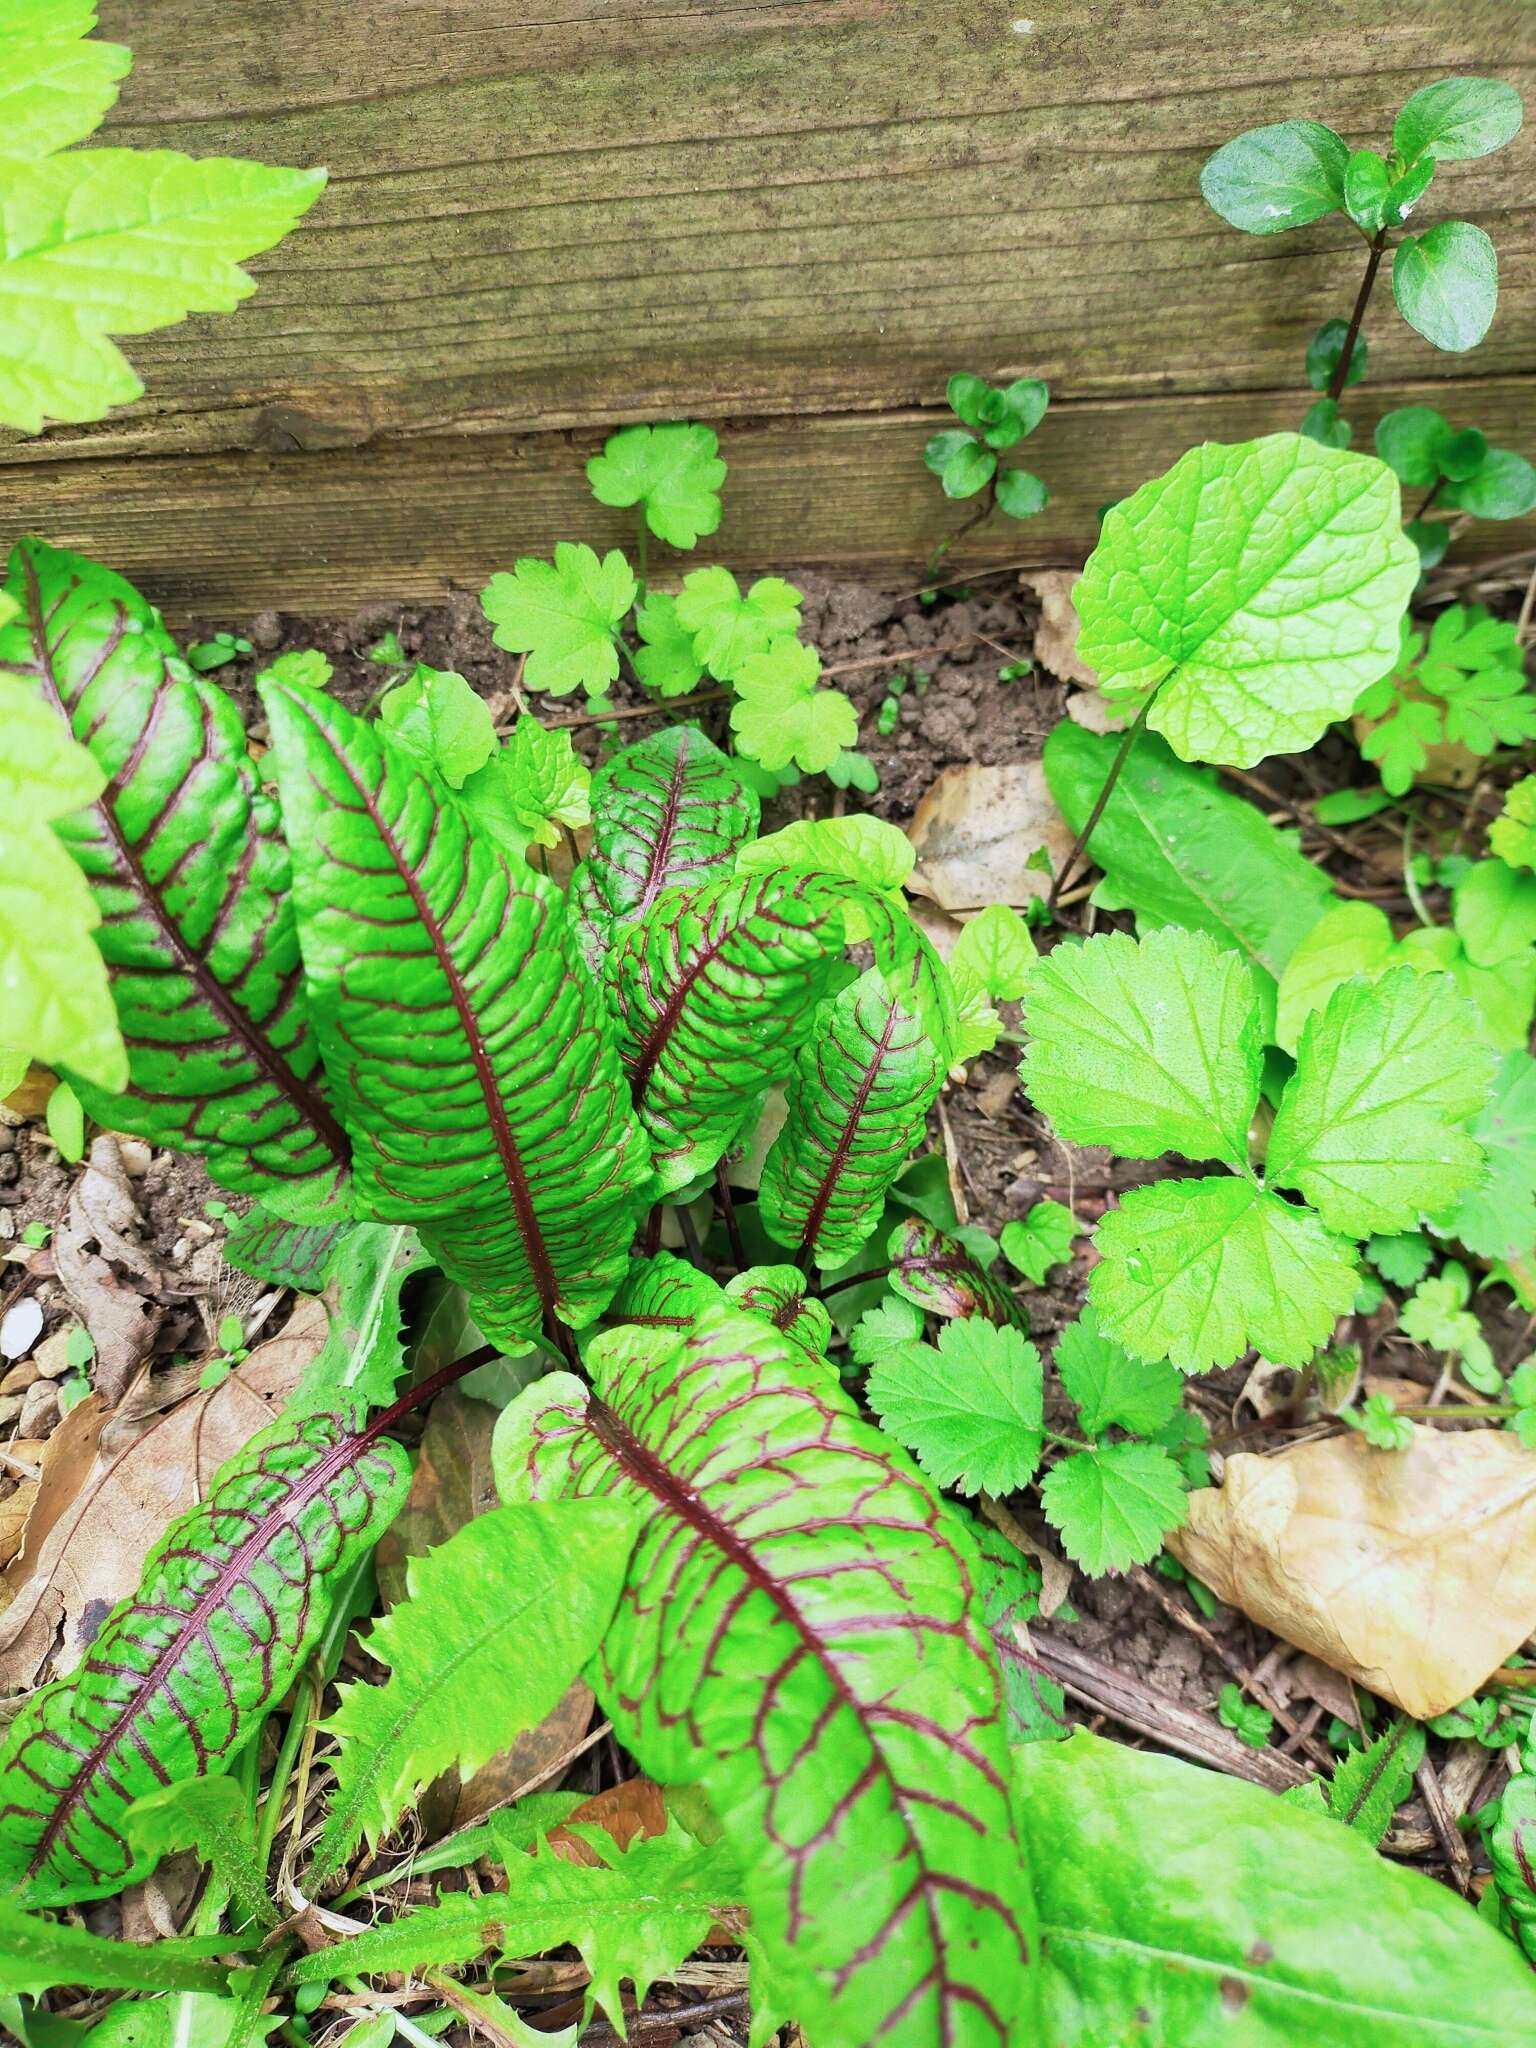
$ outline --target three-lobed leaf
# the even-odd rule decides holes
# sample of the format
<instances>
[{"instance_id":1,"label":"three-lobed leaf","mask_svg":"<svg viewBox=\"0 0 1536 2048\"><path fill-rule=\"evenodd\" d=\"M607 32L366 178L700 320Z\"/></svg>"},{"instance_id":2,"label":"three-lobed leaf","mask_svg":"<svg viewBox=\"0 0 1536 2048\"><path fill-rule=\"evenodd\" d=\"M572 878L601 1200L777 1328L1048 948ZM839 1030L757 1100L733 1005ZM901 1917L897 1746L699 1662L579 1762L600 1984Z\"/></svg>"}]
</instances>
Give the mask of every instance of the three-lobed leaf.
<instances>
[{"instance_id":1,"label":"three-lobed leaf","mask_svg":"<svg viewBox=\"0 0 1536 2048\"><path fill-rule=\"evenodd\" d=\"M131 68L131 53L122 46L88 39L97 11L87 0L11 0L0 26L0 157L20 161L37 160L86 139L117 98L117 83Z\"/></svg>"},{"instance_id":2,"label":"three-lobed leaf","mask_svg":"<svg viewBox=\"0 0 1536 2048\"><path fill-rule=\"evenodd\" d=\"M1149 1562L1160 1550L1165 1535L1184 1521L1187 1511L1185 1489L1177 1466L1164 1448L1146 1443L1115 1443L1071 1454L1052 1467L1041 1486L1041 1504L1047 1519L1057 1531L1068 1555L1095 1577Z\"/></svg>"},{"instance_id":3,"label":"three-lobed leaf","mask_svg":"<svg viewBox=\"0 0 1536 2048\"><path fill-rule=\"evenodd\" d=\"M1399 619L1419 573L1417 552L1401 532L1398 481L1384 464L1287 433L1237 445L1201 444L1106 514L1099 541L1072 596L1082 621L1078 654L1097 671L1106 697L1140 710L1181 757L1249 768L1271 753L1309 748L1397 658Z\"/></svg>"},{"instance_id":4,"label":"three-lobed leaf","mask_svg":"<svg viewBox=\"0 0 1536 2048\"><path fill-rule=\"evenodd\" d=\"M1091 1437L1097 1438L1114 1425L1139 1435L1150 1435L1170 1423L1182 1400L1182 1381L1176 1369L1164 1362L1145 1363L1132 1359L1122 1346L1105 1336L1092 1309L1087 1307L1060 1335L1053 1360L1063 1386L1077 1406L1079 1426Z\"/></svg>"},{"instance_id":5,"label":"three-lobed leaf","mask_svg":"<svg viewBox=\"0 0 1536 2048\"><path fill-rule=\"evenodd\" d=\"M726 475L726 463L719 458L717 437L711 428L698 423L671 423L653 426L637 425L622 428L608 438L601 455L587 461L587 478L599 502L614 507L641 505L649 531L672 546L687 549L718 529L722 509L718 493Z\"/></svg>"}]
</instances>

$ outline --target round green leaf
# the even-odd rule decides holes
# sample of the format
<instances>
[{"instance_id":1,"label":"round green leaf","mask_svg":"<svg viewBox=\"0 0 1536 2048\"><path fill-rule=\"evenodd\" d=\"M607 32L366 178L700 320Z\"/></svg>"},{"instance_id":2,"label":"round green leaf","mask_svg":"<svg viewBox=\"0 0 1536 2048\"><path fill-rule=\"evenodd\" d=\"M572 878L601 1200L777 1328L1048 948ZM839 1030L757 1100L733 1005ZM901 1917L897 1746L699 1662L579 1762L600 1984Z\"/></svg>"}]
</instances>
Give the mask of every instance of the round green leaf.
<instances>
[{"instance_id":1,"label":"round green leaf","mask_svg":"<svg viewBox=\"0 0 1536 2048\"><path fill-rule=\"evenodd\" d=\"M946 398L951 409L966 426L978 429L988 423L983 408L992 388L983 378L967 373L954 373L947 381Z\"/></svg>"},{"instance_id":2,"label":"round green leaf","mask_svg":"<svg viewBox=\"0 0 1536 2048\"><path fill-rule=\"evenodd\" d=\"M1302 421L1300 431L1305 438L1327 448L1342 449L1348 448L1352 440L1352 426L1341 415L1338 402L1325 397L1319 399L1309 408Z\"/></svg>"},{"instance_id":3,"label":"round green leaf","mask_svg":"<svg viewBox=\"0 0 1536 2048\"><path fill-rule=\"evenodd\" d=\"M1519 93L1505 82L1477 77L1451 77L1422 88L1409 99L1397 117L1393 131L1394 148L1409 163L1422 156L1444 161L1468 160L1489 154L1506 144L1521 130L1524 109Z\"/></svg>"},{"instance_id":4,"label":"round green leaf","mask_svg":"<svg viewBox=\"0 0 1536 2048\"><path fill-rule=\"evenodd\" d=\"M1326 391L1339 359L1348 333L1348 321L1335 318L1321 324L1309 342L1306 355L1306 373L1311 387L1320 392ZM1345 389L1357 384L1365 377L1369 350L1363 336L1358 336L1351 354L1349 367L1344 380Z\"/></svg>"},{"instance_id":5,"label":"round green leaf","mask_svg":"<svg viewBox=\"0 0 1536 2048\"><path fill-rule=\"evenodd\" d=\"M979 442L967 436L963 447L956 448L943 467L941 482L945 495L956 499L972 496L988 483L997 468L996 456Z\"/></svg>"},{"instance_id":6,"label":"round green leaf","mask_svg":"<svg viewBox=\"0 0 1536 2048\"><path fill-rule=\"evenodd\" d=\"M1449 529L1444 522L1436 520L1414 520L1405 526L1405 534L1414 545L1418 554L1421 573L1434 568L1444 557L1449 545Z\"/></svg>"},{"instance_id":7,"label":"round green leaf","mask_svg":"<svg viewBox=\"0 0 1536 2048\"><path fill-rule=\"evenodd\" d=\"M996 491L998 505L1005 514L1020 519L1032 516L1044 509L1049 495L1046 485L1029 471L1009 468L998 475Z\"/></svg>"},{"instance_id":8,"label":"round green leaf","mask_svg":"<svg viewBox=\"0 0 1536 2048\"><path fill-rule=\"evenodd\" d=\"M1485 435L1477 428L1467 428L1454 433L1446 443L1441 453L1440 466L1445 476L1455 482L1464 481L1480 469L1488 454L1488 443Z\"/></svg>"},{"instance_id":9,"label":"round green leaf","mask_svg":"<svg viewBox=\"0 0 1536 2048\"><path fill-rule=\"evenodd\" d=\"M1010 413L1021 422L1022 433L1026 435L1032 432L1046 412L1049 401L1049 388L1044 381L1033 379L1019 379L1003 388L1001 395Z\"/></svg>"},{"instance_id":10,"label":"round green leaf","mask_svg":"<svg viewBox=\"0 0 1536 2048\"><path fill-rule=\"evenodd\" d=\"M925 445L923 457L926 467L935 474L942 475L951 459L963 448L974 445L973 435L963 429L951 428L932 435Z\"/></svg>"},{"instance_id":11,"label":"round green leaf","mask_svg":"<svg viewBox=\"0 0 1536 2048\"><path fill-rule=\"evenodd\" d=\"M1375 444L1378 456L1392 468L1402 483L1417 487L1428 487L1440 477L1442 451L1452 437L1448 423L1436 409L1424 405L1396 409L1384 415L1375 429Z\"/></svg>"},{"instance_id":12,"label":"round green leaf","mask_svg":"<svg viewBox=\"0 0 1536 2048\"><path fill-rule=\"evenodd\" d=\"M1480 466L1468 478L1451 486L1442 493L1443 503L1482 518L1505 519L1520 517L1536 507L1536 467L1514 451L1491 448Z\"/></svg>"},{"instance_id":13,"label":"round green leaf","mask_svg":"<svg viewBox=\"0 0 1536 2048\"><path fill-rule=\"evenodd\" d=\"M1490 238L1479 228L1462 220L1439 223L1420 238L1406 238L1394 254L1393 291L1398 308L1410 325L1435 347L1447 352L1464 352L1480 343L1491 323L1497 303L1498 275L1496 252Z\"/></svg>"},{"instance_id":14,"label":"round green leaf","mask_svg":"<svg viewBox=\"0 0 1536 2048\"><path fill-rule=\"evenodd\" d=\"M1297 120L1255 128L1233 139L1209 157L1201 173L1201 191L1212 208L1232 225L1249 233L1270 234L1300 226L1334 210L1343 203L1345 170L1351 156L1347 144L1329 128L1315 121Z\"/></svg>"},{"instance_id":15,"label":"round green leaf","mask_svg":"<svg viewBox=\"0 0 1536 2048\"><path fill-rule=\"evenodd\" d=\"M1158 690L1147 720L1181 756L1249 768L1271 753L1307 749L1397 660L1400 618L1418 573L1417 553L1401 532L1399 488L1390 470L1370 457L1329 449L1291 433L1237 445L1202 444L1110 511L1073 598L1083 623L1078 650L1112 701L1138 706Z\"/></svg>"}]
</instances>

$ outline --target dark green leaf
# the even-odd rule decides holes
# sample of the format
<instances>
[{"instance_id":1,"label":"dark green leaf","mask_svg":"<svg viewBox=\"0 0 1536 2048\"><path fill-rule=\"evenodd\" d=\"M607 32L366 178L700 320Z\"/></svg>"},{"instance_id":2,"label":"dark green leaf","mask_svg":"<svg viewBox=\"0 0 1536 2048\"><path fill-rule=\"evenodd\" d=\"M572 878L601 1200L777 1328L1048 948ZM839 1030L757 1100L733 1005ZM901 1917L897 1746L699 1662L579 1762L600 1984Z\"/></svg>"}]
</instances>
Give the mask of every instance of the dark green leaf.
<instances>
[{"instance_id":1,"label":"dark green leaf","mask_svg":"<svg viewBox=\"0 0 1536 2048\"><path fill-rule=\"evenodd\" d=\"M1342 417L1338 402L1325 396L1308 408L1299 430L1303 437L1325 447L1345 450L1352 444L1353 432L1351 424Z\"/></svg>"},{"instance_id":2,"label":"dark green leaf","mask_svg":"<svg viewBox=\"0 0 1536 2048\"><path fill-rule=\"evenodd\" d=\"M941 475L941 482L945 495L955 500L970 497L982 489L991 479L997 468L996 454L968 436L964 445L954 449L946 459Z\"/></svg>"},{"instance_id":3,"label":"dark green leaf","mask_svg":"<svg viewBox=\"0 0 1536 2048\"><path fill-rule=\"evenodd\" d=\"M992 393L992 388L985 379L970 373L954 373L947 379L946 398L951 409L966 427L979 430L989 423L983 409Z\"/></svg>"},{"instance_id":4,"label":"dark green leaf","mask_svg":"<svg viewBox=\"0 0 1536 2048\"><path fill-rule=\"evenodd\" d=\"M933 474L942 476L951 461L964 450L976 446L974 436L962 428L950 428L930 437L924 448L924 463Z\"/></svg>"},{"instance_id":5,"label":"dark green leaf","mask_svg":"<svg viewBox=\"0 0 1536 2048\"><path fill-rule=\"evenodd\" d=\"M1343 352L1343 346L1348 334L1348 322L1335 318L1321 324L1309 341L1306 354L1306 371L1309 383L1315 391L1325 392ZM1350 366L1345 378L1345 389L1358 384L1366 374L1368 349L1364 337L1357 337L1350 358Z\"/></svg>"},{"instance_id":6,"label":"dark green leaf","mask_svg":"<svg viewBox=\"0 0 1536 2048\"><path fill-rule=\"evenodd\" d=\"M581 1328L605 1306L624 1271L635 1215L650 1193L645 1144L624 1097L621 1069L605 1028L601 995L579 960L559 892L498 840L477 833L469 816L386 736L314 691L269 680L264 690L287 826L296 850L295 897L310 1000L329 1067L347 1080L341 1106L356 1147L358 1205L379 1222L413 1223L444 1272L470 1290L474 1318L493 1341L527 1341L551 1312Z\"/></svg>"},{"instance_id":7,"label":"dark green leaf","mask_svg":"<svg viewBox=\"0 0 1536 2048\"><path fill-rule=\"evenodd\" d=\"M1346 166L1344 180L1344 197L1346 210L1354 224L1368 235L1374 235L1382 225L1389 192L1390 182L1385 161L1374 151L1365 149L1353 152Z\"/></svg>"},{"instance_id":8,"label":"dark green leaf","mask_svg":"<svg viewBox=\"0 0 1536 2048\"><path fill-rule=\"evenodd\" d=\"M1466 428L1450 435L1440 452L1440 467L1445 476L1453 482L1463 482L1481 469L1489 452L1486 436L1477 428Z\"/></svg>"},{"instance_id":9,"label":"dark green leaf","mask_svg":"<svg viewBox=\"0 0 1536 2048\"><path fill-rule=\"evenodd\" d=\"M296 1225L272 1214L259 1203L232 1225L222 1250L225 1262L271 1286L284 1286L307 1292L320 1292L331 1256L353 1226L344 1222L326 1225Z\"/></svg>"},{"instance_id":10,"label":"dark green leaf","mask_svg":"<svg viewBox=\"0 0 1536 2048\"><path fill-rule=\"evenodd\" d=\"M1334 210L1343 203L1345 171L1350 154L1347 144L1332 130L1313 120L1294 120L1251 129L1228 142L1207 160L1200 179L1202 193L1214 210L1235 227L1254 234L1271 234L1300 226Z\"/></svg>"},{"instance_id":11,"label":"dark green leaf","mask_svg":"<svg viewBox=\"0 0 1536 2048\"><path fill-rule=\"evenodd\" d=\"M1377 454L1393 469L1403 483L1416 487L1428 487L1440 478L1442 452L1453 437L1444 415L1429 406L1411 406L1388 411L1377 424L1374 437Z\"/></svg>"},{"instance_id":12,"label":"dark green leaf","mask_svg":"<svg viewBox=\"0 0 1536 2048\"><path fill-rule=\"evenodd\" d=\"M1492 321L1497 304L1498 270L1494 245L1483 230L1465 221L1442 222L1419 238L1407 237L1395 250L1392 277L1394 296L1402 316L1432 345L1446 352L1465 352L1481 342Z\"/></svg>"},{"instance_id":13,"label":"dark green leaf","mask_svg":"<svg viewBox=\"0 0 1536 2048\"><path fill-rule=\"evenodd\" d=\"M1393 131L1394 148L1407 163L1424 155L1433 160L1452 161L1474 159L1496 151L1518 134L1524 117L1520 94L1507 83L1487 78L1459 76L1444 79L1416 91L1398 114Z\"/></svg>"},{"instance_id":14,"label":"dark green leaf","mask_svg":"<svg viewBox=\"0 0 1536 2048\"><path fill-rule=\"evenodd\" d=\"M1021 519L1033 516L1043 510L1048 501L1048 490L1044 483L1030 472L1019 468L1008 468L999 472L996 488L997 502L1001 510L1010 517Z\"/></svg>"},{"instance_id":15,"label":"dark green leaf","mask_svg":"<svg viewBox=\"0 0 1536 2048\"><path fill-rule=\"evenodd\" d=\"M290 897L290 865L275 804L264 794L233 702L183 663L151 607L122 579L77 556L28 540L13 551L7 585L22 615L0 631L0 672L24 678L63 716L109 778L103 797L54 827L88 879L102 918L96 937L108 965L131 1065L130 1090L118 1096L70 1075L86 1111L99 1123L204 1156L217 1179L303 1221L327 1220L349 1151L344 1133L321 1088L316 1047L305 1006Z\"/></svg>"},{"instance_id":16,"label":"dark green leaf","mask_svg":"<svg viewBox=\"0 0 1536 2048\"><path fill-rule=\"evenodd\" d=\"M1491 448L1482 464L1463 482L1453 483L1441 493L1441 500L1447 505L1481 518L1502 519L1521 517L1536 507L1536 469L1527 459L1510 450Z\"/></svg>"}]
</instances>

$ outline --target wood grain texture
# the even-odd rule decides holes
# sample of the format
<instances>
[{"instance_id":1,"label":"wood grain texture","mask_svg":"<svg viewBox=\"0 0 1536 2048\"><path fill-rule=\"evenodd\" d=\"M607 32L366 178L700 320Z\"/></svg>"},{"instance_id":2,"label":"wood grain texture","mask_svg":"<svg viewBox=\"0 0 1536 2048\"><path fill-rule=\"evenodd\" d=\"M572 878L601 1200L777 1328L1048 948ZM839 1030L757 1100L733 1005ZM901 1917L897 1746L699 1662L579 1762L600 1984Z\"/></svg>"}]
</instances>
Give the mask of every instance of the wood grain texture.
<instances>
[{"instance_id":1,"label":"wood grain texture","mask_svg":"<svg viewBox=\"0 0 1536 2048\"><path fill-rule=\"evenodd\" d=\"M413 591L603 523L581 493L574 448L620 420L696 416L722 422L739 460L725 558L911 562L947 514L909 464L952 368L1047 376L1057 402L1037 459L1061 501L1045 540L1056 553L1091 532L1084 513L1178 453L1187 406L1227 393L1246 399L1220 416L1231 439L1296 416L1304 342L1319 320L1348 310L1363 258L1355 231L1336 220L1271 240L1237 235L1206 209L1196 180L1209 148L1247 125L1303 113L1329 120L1354 142L1381 141L1408 92L1451 71L1494 71L1536 98L1536 9L1515 0L1268 0L1034 0L1027 19L1006 0L333 0L101 0L101 29L137 54L109 140L330 166L331 187L285 246L254 264L261 290L233 318L201 318L128 344L149 396L100 425L0 443L0 485L8 517L113 535L125 568L160 558L178 593L337 605L402 575ZM1465 215L1494 234L1504 282L1491 336L1471 357L1439 356L1405 327L1383 292L1370 314L1371 390L1442 379L1504 396L1497 428L1520 440L1519 380L1536 374L1536 141L1531 130L1491 160L1442 168L1421 219Z\"/></svg>"},{"instance_id":2,"label":"wood grain texture","mask_svg":"<svg viewBox=\"0 0 1536 2048\"><path fill-rule=\"evenodd\" d=\"M313 617L373 601L434 599L454 585L478 590L491 572L568 537L600 547L633 543L633 515L596 505L587 487L583 461L601 445L602 431L392 436L362 448L279 456L254 452L0 468L0 522L7 531L25 525L115 564L175 618L236 619L265 604ZM702 558L749 568L839 567L878 579L917 583L930 550L969 510L944 499L920 459L937 414L908 411L723 423L721 447L730 464L722 529L689 558L651 542L652 578L666 584ZM953 567L1008 562L1078 564L1096 541L1099 509L1167 466L1194 440L1231 441L1298 423L1302 402L1293 394L1228 394L1209 398L1088 401L1054 407L1020 452L1050 481L1054 499L1043 516L1021 523L1000 518L955 551ZM1530 429L1532 382L1495 378L1454 389L1453 420L1473 411L1501 444ZM1416 385L1351 394L1362 447L1370 448L1369 425L1386 406L1445 400L1444 387ZM1473 526L1457 559L1506 553L1536 540L1536 519Z\"/></svg>"}]
</instances>

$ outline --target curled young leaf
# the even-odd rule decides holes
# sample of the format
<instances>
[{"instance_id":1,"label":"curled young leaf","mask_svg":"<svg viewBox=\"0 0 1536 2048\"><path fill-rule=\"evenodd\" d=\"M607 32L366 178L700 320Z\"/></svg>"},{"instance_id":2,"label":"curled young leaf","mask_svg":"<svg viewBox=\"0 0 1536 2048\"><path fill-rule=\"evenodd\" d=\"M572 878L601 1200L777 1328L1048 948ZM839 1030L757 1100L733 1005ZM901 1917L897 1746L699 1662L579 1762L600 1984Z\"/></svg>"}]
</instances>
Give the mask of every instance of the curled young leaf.
<instances>
[{"instance_id":1,"label":"curled young leaf","mask_svg":"<svg viewBox=\"0 0 1536 2048\"><path fill-rule=\"evenodd\" d=\"M996 1673L984 1644L972 1546L903 1456L761 1321L733 1309L705 1315L689 1336L616 1331L588 1348L595 1389L561 1373L526 1391L497 1425L496 1472L503 1497L610 1497L634 1503L643 1518L618 1616L606 1639L593 1680L624 1741L649 1773L668 1783L702 1782L740 1865L770 1998L825 2048L994 2046L1029 2017L1034 1986L1029 1894L1009 1815Z\"/></svg>"},{"instance_id":2,"label":"curled young leaf","mask_svg":"<svg viewBox=\"0 0 1536 2048\"><path fill-rule=\"evenodd\" d=\"M891 1264L891 1284L898 1295L924 1311L947 1319L979 1316L997 1325L1012 1324L1028 1332L1028 1317L1005 1282L989 1272L958 1239L947 1235L927 1220L913 1216L898 1224L890 1236L886 1252Z\"/></svg>"},{"instance_id":3,"label":"curled young leaf","mask_svg":"<svg viewBox=\"0 0 1536 2048\"><path fill-rule=\"evenodd\" d=\"M139 1591L113 1609L77 1670L29 1697L0 1750L0 1880L15 1885L29 1904L52 1905L118 1892L154 1860L136 1847L124 1819L134 1800L166 1784L221 1773L255 1732L261 1712L284 1693L328 1615L329 1590L374 1543L405 1499L409 1465L403 1450L374 1431L349 1432L334 1415L316 1414L295 1425L282 1421L265 1431L218 1475L206 1501L175 1521L147 1560Z\"/></svg>"},{"instance_id":4,"label":"curled young leaf","mask_svg":"<svg viewBox=\"0 0 1536 2048\"><path fill-rule=\"evenodd\" d=\"M491 1340L526 1341L552 1312L579 1328L597 1316L623 1276L636 1212L650 1193L645 1143L628 1105L598 990L579 963L559 892L473 819L390 739L315 691L269 677L264 689L285 816L296 851L294 895L312 1011L356 1149L358 1206L378 1221L412 1223L445 1272L471 1292L473 1317Z\"/></svg>"},{"instance_id":5,"label":"curled young leaf","mask_svg":"<svg viewBox=\"0 0 1536 2048\"><path fill-rule=\"evenodd\" d=\"M88 880L102 919L96 938L108 966L131 1065L127 1093L116 1094L69 1075L88 1113L103 1125L204 1155L215 1178L298 1220L334 1220L348 1141L323 1089L302 987L290 895L290 866L275 804L263 793L233 702L181 660L150 606L124 580L78 557L28 539L13 552L8 583L22 615L0 633L0 672L24 678L82 740L108 779L100 797L54 827Z\"/></svg>"},{"instance_id":6,"label":"curled young leaf","mask_svg":"<svg viewBox=\"0 0 1536 2048\"><path fill-rule=\"evenodd\" d=\"M828 1368L825 1355L831 1334L831 1318L824 1304L806 1293L806 1278L796 1266L755 1266L736 1276L726 1287L726 1294L744 1308L765 1319L802 1354L809 1363L825 1372Z\"/></svg>"}]
</instances>

